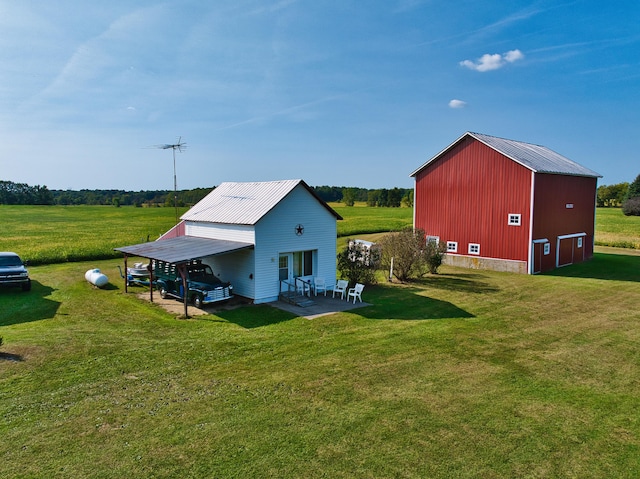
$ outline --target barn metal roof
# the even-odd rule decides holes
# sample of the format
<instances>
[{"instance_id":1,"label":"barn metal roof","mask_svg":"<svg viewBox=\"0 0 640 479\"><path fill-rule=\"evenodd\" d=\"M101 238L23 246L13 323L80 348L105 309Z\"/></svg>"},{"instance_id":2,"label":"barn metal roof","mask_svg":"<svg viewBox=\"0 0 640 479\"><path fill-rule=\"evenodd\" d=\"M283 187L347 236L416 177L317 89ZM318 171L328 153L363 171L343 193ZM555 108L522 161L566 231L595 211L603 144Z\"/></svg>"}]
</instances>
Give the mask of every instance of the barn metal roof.
<instances>
[{"instance_id":1,"label":"barn metal roof","mask_svg":"<svg viewBox=\"0 0 640 479\"><path fill-rule=\"evenodd\" d=\"M602 177L602 175L567 158L546 147L518 141L510 140L473 132L466 132L465 134L413 172L410 176L414 176L425 167L468 136L472 137L527 168L535 172L590 177Z\"/></svg>"},{"instance_id":2,"label":"barn metal roof","mask_svg":"<svg viewBox=\"0 0 640 479\"><path fill-rule=\"evenodd\" d=\"M250 225L255 224L290 193L296 186L301 185L309 191L326 209L338 219L343 218L338 214L321 199L317 195L303 180L296 179L294 180L287 180L260 182L226 182L222 183L181 217L182 220L229 224Z\"/></svg>"},{"instance_id":3,"label":"barn metal roof","mask_svg":"<svg viewBox=\"0 0 640 479\"><path fill-rule=\"evenodd\" d=\"M233 241L187 236L182 236L168 239L115 248L115 250L129 255L136 256L163 261L171 263L183 263L192 260L208 256L222 254L253 247L253 244Z\"/></svg>"}]
</instances>

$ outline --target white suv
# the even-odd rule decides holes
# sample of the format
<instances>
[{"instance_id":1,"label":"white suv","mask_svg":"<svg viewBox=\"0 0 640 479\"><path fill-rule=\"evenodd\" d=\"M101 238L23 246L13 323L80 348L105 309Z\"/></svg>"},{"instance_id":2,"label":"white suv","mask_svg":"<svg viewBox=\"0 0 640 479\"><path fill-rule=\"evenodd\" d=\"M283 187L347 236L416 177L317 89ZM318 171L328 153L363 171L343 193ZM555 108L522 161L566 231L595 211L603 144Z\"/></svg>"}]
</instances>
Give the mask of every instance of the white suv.
<instances>
[{"instance_id":1,"label":"white suv","mask_svg":"<svg viewBox=\"0 0 640 479\"><path fill-rule=\"evenodd\" d=\"M0 252L0 286L21 286L23 291L29 291L31 288L31 282L28 271L25 264L16 253L10 252Z\"/></svg>"}]
</instances>

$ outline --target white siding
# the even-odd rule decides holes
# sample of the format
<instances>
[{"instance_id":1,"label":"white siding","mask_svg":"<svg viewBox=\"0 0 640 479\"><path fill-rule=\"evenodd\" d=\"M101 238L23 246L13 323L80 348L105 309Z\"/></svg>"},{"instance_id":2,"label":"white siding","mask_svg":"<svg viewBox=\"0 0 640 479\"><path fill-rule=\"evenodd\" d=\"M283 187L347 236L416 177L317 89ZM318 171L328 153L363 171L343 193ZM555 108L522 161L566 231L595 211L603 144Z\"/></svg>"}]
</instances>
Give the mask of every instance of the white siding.
<instances>
[{"instance_id":1,"label":"white siding","mask_svg":"<svg viewBox=\"0 0 640 479\"><path fill-rule=\"evenodd\" d=\"M314 275L324 277L328 285L334 284L336 277L336 239L337 233L336 218L300 184L272 210L256 224L255 263L255 303L277 300L279 287L278 270L279 253L310 250L317 250L317 262L314 266ZM301 236L296 235L296 227L299 223L304 226L304 232Z\"/></svg>"},{"instance_id":2,"label":"white siding","mask_svg":"<svg viewBox=\"0 0 640 479\"><path fill-rule=\"evenodd\" d=\"M211 223L204 221L185 221L185 234L189 236L254 243L255 249L208 257L203 260L211 266L221 280L231 282L234 288L234 293L252 299L258 303L278 300L279 285L278 264L279 254L300 251L317 251L314 260L314 276L324 277L327 285L335 285L336 275L336 241L337 229L335 216L308 191L301 182L274 207L254 225L246 225ZM296 227L299 223L304 226L304 233L296 236Z\"/></svg>"},{"instance_id":3,"label":"white siding","mask_svg":"<svg viewBox=\"0 0 640 479\"><path fill-rule=\"evenodd\" d=\"M249 243L255 243L255 233L254 226L246 225L218 224L201 222L186 222L185 227L185 234L188 236L193 236L205 238L225 240L235 241Z\"/></svg>"},{"instance_id":4,"label":"white siding","mask_svg":"<svg viewBox=\"0 0 640 479\"><path fill-rule=\"evenodd\" d=\"M207 257L203 261L211 266L215 274L223 281L232 283L234 295L238 295L253 299L255 295L255 278L250 277L254 275L254 250L247 249L232 253Z\"/></svg>"}]
</instances>

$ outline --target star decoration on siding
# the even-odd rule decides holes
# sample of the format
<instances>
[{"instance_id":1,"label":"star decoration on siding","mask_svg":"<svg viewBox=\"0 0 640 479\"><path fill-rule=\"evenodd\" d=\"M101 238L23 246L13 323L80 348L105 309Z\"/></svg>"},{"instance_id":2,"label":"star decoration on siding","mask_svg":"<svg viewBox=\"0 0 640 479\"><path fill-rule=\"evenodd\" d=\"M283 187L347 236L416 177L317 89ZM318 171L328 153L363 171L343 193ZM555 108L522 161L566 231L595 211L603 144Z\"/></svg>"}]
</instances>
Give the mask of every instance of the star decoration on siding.
<instances>
[{"instance_id":1,"label":"star decoration on siding","mask_svg":"<svg viewBox=\"0 0 640 479\"><path fill-rule=\"evenodd\" d=\"M298 237L299 236L303 235L304 231L304 227L302 224L298 224L295 228L295 233Z\"/></svg>"}]
</instances>

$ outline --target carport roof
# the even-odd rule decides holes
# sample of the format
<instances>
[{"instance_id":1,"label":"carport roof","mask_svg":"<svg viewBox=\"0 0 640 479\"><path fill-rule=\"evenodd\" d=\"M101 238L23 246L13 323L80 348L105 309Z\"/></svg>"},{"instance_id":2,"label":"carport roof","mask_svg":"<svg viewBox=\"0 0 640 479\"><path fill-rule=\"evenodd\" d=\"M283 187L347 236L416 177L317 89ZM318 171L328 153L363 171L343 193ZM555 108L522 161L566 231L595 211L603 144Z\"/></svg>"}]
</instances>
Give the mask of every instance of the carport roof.
<instances>
[{"instance_id":1,"label":"carport roof","mask_svg":"<svg viewBox=\"0 0 640 479\"><path fill-rule=\"evenodd\" d=\"M136 256L172 263L183 263L208 256L227 253L243 249L253 248L254 244L248 243L224 240L203 238L190 236L183 236L173 238L144 243L116 248L113 249L129 255Z\"/></svg>"}]
</instances>

